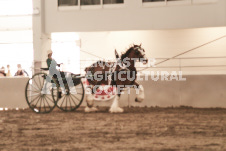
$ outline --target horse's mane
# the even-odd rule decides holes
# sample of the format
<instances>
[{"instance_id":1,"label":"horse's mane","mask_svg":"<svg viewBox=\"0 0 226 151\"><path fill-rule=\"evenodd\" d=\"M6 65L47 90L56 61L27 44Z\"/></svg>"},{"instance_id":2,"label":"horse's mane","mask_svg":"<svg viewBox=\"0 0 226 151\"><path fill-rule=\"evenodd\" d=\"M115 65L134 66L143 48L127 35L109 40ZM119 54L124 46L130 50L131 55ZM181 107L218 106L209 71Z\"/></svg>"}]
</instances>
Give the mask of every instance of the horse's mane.
<instances>
[{"instance_id":1,"label":"horse's mane","mask_svg":"<svg viewBox=\"0 0 226 151\"><path fill-rule=\"evenodd\" d=\"M134 48L139 47L141 46L137 45L134 45L133 43L133 45L129 47L130 48L125 51L127 52L122 53L121 57L121 61L122 60L127 57L132 50L134 50Z\"/></svg>"}]
</instances>

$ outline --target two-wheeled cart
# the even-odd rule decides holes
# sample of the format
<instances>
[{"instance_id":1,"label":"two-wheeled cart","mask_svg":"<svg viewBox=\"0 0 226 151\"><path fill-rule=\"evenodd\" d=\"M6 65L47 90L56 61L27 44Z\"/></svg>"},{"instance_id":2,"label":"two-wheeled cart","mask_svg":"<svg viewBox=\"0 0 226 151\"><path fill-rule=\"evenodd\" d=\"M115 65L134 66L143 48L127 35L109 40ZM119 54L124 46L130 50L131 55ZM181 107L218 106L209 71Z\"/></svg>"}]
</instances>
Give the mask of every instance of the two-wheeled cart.
<instances>
[{"instance_id":1,"label":"two-wheeled cart","mask_svg":"<svg viewBox=\"0 0 226 151\"><path fill-rule=\"evenodd\" d=\"M66 76L62 78L63 84L63 86L59 84L59 79L55 78L44 72L40 72L33 75L28 81L26 85L25 92L26 102L27 100L28 105L34 112L39 113L48 113L52 111L56 106L60 109L67 112L76 110L81 104L83 102L84 94L85 96L84 87L82 81L83 77L77 74L70 74L71 79L72 81L68 80ZM47 70L49 69L47 68L41 68L42 71ZM67 81L73 82L72 84L68 84L70 83Z\"/></svg>"}]
</instances>

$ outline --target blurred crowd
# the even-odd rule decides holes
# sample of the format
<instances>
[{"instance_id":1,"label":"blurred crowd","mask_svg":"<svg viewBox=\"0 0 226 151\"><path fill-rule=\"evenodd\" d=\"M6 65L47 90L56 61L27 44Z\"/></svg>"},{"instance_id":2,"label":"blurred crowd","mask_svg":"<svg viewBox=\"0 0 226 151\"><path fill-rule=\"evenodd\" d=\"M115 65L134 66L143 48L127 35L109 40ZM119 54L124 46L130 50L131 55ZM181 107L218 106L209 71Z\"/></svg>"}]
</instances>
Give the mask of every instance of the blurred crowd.
<instances>
[{"instance_id":1,"label":"blurred crowd","mask_svg":"<svg viewBox=\"0 0 226 151\"><path fill-rule=\"evenodd\" d=\"M27 72L22 68L21 64L17 64L17 69L16 73L12 74L10 69L10 65L7 65L6 68L7 68L6 70L4 66L3 65L0 69L0 77L6 77L19 76L26 77L24 76L29 76Z\"/></svg>"}]
</instances>

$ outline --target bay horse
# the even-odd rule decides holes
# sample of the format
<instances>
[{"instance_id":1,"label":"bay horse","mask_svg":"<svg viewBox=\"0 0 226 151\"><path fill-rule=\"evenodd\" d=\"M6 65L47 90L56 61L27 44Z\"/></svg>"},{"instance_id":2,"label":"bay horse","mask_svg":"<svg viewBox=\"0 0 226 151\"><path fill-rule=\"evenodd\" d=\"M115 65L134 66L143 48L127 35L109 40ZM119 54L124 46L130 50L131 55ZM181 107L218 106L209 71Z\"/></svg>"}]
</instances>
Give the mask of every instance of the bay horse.
<instances>
[{"instance_id":1,"label":"bay horse","mask_svg":"<svg viewBox=\"0 0 226 151\"><path fill-rule=\"evenodd\" d=\"M87 88L86 89L87 96L86 99L87 105L85 109L85 112L93 112L97 111L97 109L94 105L94 98L93 94L96 93L97 89L93 89L100 86L101 85L111 85L111 86L116 88L117 93L111 106L109 111L112 113L118 113L123 112L123 109L119 107L118 102L123 88L128 87L134 87L138 92L135 101L138 102L142 102L144 99L144 90L143 86L138 84L138 82L136 82L137 75L137 71L135 65L136 60L145 64L149 61L148 60L145 56L145 50L141 47L141 43L140 45L135 45L133 44L128 50L119 57L115 49L116 54L117 62L113 63L112 62L98 61L85 69L87 80L89 83L91 87Z\"/></svg>"}]
</instances>

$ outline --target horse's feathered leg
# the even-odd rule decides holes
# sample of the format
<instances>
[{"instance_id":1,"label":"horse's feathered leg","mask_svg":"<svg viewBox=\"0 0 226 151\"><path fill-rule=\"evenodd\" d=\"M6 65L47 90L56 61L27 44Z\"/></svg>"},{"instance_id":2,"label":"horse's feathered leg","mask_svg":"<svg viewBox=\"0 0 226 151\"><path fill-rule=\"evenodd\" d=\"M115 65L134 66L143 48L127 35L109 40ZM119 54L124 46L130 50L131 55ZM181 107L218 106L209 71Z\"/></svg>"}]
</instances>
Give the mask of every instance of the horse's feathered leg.
<instances>
[{"instance_id":1,"label":"horse's feathered leg","mask_svg":"<svg viewBox=\"0 0 226 151\"><path fill-rule=\"evenodd\" d=\"M85 109L85 112L94 112L98 110L96 107L94 107L93 92L91 88L89 87L90 88L86 88L86 99L87 105Z\"/></svg>"},{"instance_id":2,"label":"horse's feathered leg","mask_svg":"<svg viewBox=\"0 0 226 151\"><path fill-rule=\"evenodd\" d=\"M118 102L120 98L121 92L121 91L117 94L119 95L116 95L112 104L110 108L109 112L114 113L122 113L124 111L121 107L120 109Z\"/></svg>"},{"instance_id":3,"label":"horse's feathered leg","mask_svg":"<svg viewBox=\"0 0 226 151\"><path fill-rule=\"evenodd\" d=\"M138 102L142 102L143 101L145 97L144 93L144 89L142 85L140 85L136 82L133 84L135 85L136 95L135 101Z\"/></svg>"}]
</instances>

